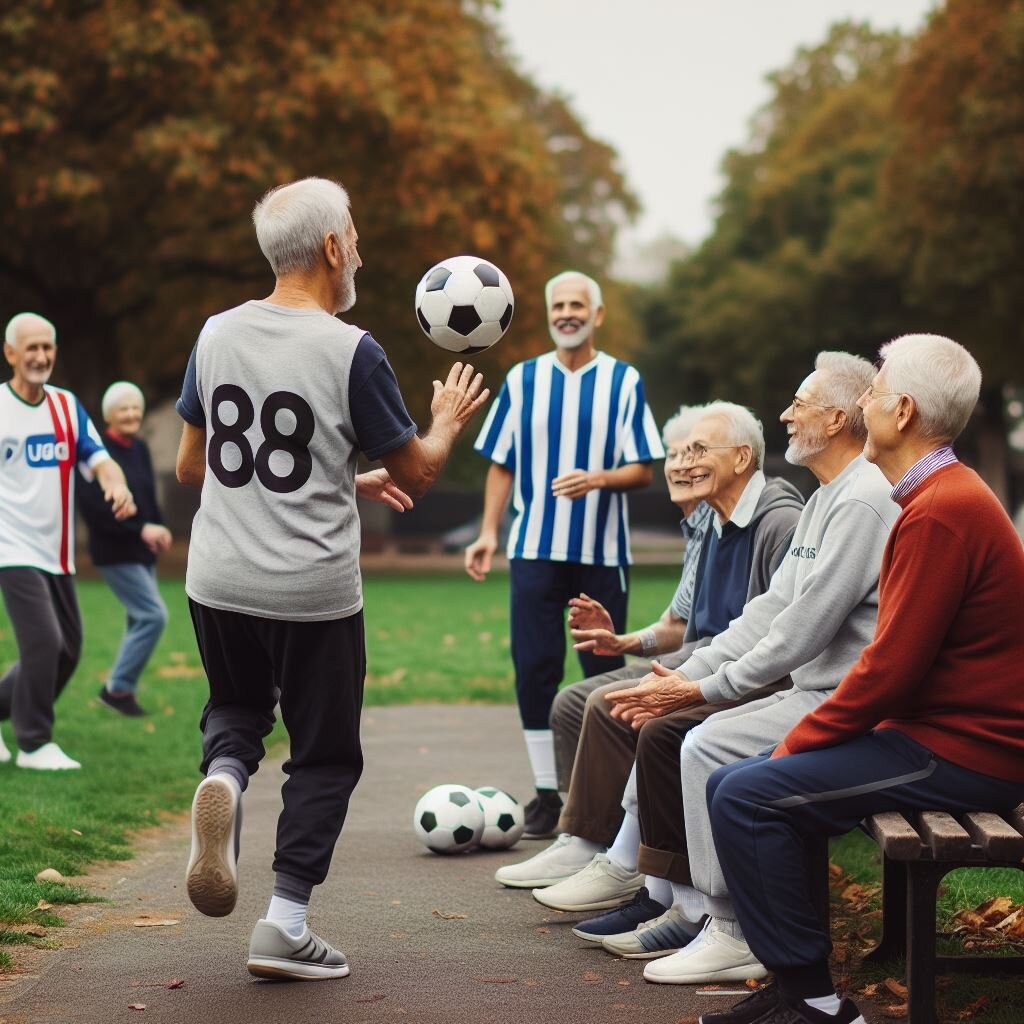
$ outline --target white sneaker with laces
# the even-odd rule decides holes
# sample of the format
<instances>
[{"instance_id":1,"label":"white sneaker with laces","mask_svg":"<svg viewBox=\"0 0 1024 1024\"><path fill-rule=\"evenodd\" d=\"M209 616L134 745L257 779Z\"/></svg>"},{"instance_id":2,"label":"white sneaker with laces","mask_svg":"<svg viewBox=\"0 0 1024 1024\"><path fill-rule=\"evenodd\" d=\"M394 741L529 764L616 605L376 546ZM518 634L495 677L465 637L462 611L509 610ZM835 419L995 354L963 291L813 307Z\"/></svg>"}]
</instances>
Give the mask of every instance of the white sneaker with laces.
<instances>
[{"instance_id":1,"label":"white sneaker with laces","mask_svg":"<svg viewBox=\"0 0 1024 1024\"><path fill-rule=\"evenodd\" d=\"M44 770L62 770L81 769L81 764L66 755L60 747L55 742L49 742L31 753L19 750L16 759L16 765L21 768Z\"/></svg>"},{"instance_id":2,"label":"white sneaker with laces","mask_svg":"<svg viewBox=\"0 0 1024 1024\"><path fill-rule=\"evenodd\" d=\"M552 885L575 874L589 863L594 854L576 848L569 833L562 833L552 844L526 861L501 867L495 872L495 880L506 887L535 889Z\"/></svg>"},{"instance_id":3,"label":"white sneaker with laces","mask_svg":"<svg viewBox=\"0 0 1024 1024\"><path fill-rule=\"evenodd\" d=\"M0 732L0 764L2 764L10 762L12 756L9 750L4 743L2 732Z\"/></svg>"},{"instance_id":4,"label":"white sneaker with laces","mask_svg":"<svg viewBox=\"0 0 1024 1024\"><path fill-rule=\"evenodd\" d=\"M764 978L768 971L755 957L744 939L735 937L711 917L701 932L691 943L669 956L648 962L643 971L644 980L655 983L678 984L712 984L720 982L733 982Z\"/></svg>"},{"instance_id":5,"label":"white sneaker with laces","mask_svg":"<svg viewBox=\"0 0 1024 1024\"><path fill-rule=\"evenodd\" d=\"M534 892L534 898L543 905L553 909L565 911L593 911L617 907L629 902L643 885L645 876L620 866L605 854L596 854L582 870L550 887Z\"/></svg>"}]
</instances>

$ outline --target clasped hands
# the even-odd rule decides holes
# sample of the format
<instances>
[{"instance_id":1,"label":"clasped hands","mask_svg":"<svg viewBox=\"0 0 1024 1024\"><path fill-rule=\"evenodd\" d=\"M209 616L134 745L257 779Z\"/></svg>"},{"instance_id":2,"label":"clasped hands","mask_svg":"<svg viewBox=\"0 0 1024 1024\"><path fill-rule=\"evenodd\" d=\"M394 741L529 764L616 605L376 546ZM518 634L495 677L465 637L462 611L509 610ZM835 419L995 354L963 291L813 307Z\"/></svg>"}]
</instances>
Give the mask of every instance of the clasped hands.
<instances>
[{"instance_id":1,"label":"clasped hands","mask_svg":"<svg viewBox=\"0 0 1024 1024\"><path fill-rule=\"evenodd\" d=\"M648 721L694 705L704 703L704 697L697 683L676 672L671 671L657 662L651 662L652 672L643 678L633 687L605 694L605 699L612 704L610 715L630 724L634 730L638 730Z\"/></svg>"}]
</instances>

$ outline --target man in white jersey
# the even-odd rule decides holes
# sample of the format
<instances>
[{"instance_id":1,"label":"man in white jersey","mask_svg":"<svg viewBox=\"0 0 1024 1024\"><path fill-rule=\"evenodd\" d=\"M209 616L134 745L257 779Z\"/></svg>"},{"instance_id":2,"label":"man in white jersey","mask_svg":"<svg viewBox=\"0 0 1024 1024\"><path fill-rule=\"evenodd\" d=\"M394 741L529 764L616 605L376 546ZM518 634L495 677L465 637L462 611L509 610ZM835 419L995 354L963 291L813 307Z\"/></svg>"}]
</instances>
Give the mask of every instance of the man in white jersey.
<instances>
[{"instance_id":1,"label":"man in white jersey","mask_svg":"<svg viewBox=\"0 0 1024 1024\"><path fill-rule=\"evenodd\" d=\"M481 533L465 552L465 569L476 582L487 577L497 545L497 530L511 495L516 515L507 547L510 569L511 647L521 721L538 795L527 805L524 839L552 836L562 805L558 792L554 740L548 719L563 674L567 601L584 593L606 607L619 634L625 630L630 556L626 492L649 485L654 461L665 454L636 369L594 348L594 331L605 318L600 286L586 275L570 269L549 280L544 290L555 351L512 367L476 441L475 449L492 461L486 479ZM624 659L577 652L587 678L624 667Z\"/></svg>"},{"instance_id":2,"label":"man in white jersey","mask_svg":"<svg viewBox=\"0 0 1024 1024\"><path fill-rule=\"evenodd\" d=\"M13 372L12 379L0 388L0 587L18 647L19 659L0 680L0 721L11 718L17 747L18 767L55 770L81 768L52 740L54 705L74 671L81 651L82 628L74 587L74 466L90 479L95 475L118 520L134 515L135 507L120 467L111 459L85 410L72 392L47 385L57 359L56 330L52 323L34 313L20 313L8 321L3 352ZM0 764L12 757L0 734Z\"/></svg>"},{"instance_id":3,"label":"man in white jersey","mask_svg":"<svg viewBox=\"0 0 1024 1024\"><path fill-rule=\"evenodd\" d=\"M193 845L187 871L187 891L195 907L211 917L231 913L237 898L237 844L241 795L264 754L262 739L271 731L277 698L291 740L274 863L275 885L266 915L253 929L247 967L254 976L311 980L343 977L350 972L345 957L309 930L305 915L313 886L323 882L363 763L359 734L365 663L356 494L402 511L434 484L460 432L490 395L471 366L455 363L445 384L434 380L431 429L420 439L383 349L368 333L335 317L355 304L355 273L361 265L347 192L333 181L311 178L272 189L256 206L253 216L258 242L276 276L275 290L265 301L251 301L208 319L191 354L178 410L185 422L178 458L179 481L202 486L201 505L193 524L186 580L190 609L211 693L202 717L204 774L192 804ZM386 467L356 476L358 453Z\"/></svg>"}]
</instances>

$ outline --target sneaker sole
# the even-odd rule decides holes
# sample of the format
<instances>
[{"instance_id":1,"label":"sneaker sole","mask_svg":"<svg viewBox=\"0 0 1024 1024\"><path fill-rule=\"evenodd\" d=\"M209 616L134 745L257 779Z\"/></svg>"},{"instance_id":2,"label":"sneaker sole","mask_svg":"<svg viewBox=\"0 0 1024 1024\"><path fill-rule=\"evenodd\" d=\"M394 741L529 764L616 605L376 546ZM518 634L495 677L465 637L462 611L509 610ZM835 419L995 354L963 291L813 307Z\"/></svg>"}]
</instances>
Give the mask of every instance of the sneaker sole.
<instances>
[{"instance_id":1,"label":"sneaker sole","mask_svg":"<svg viewBox=\"0 0 1024 1024\"><path fill-rule=\"evenodd\" d=\"M505 879L495 876L495 880L505 887L517 889L539 889L549 887L570 877L577 872L574 871L568 874L555 877L543 877L523 880L513 879Z\"/></svg>"},{"instance_id":2,"label":"sneaker sole","mask_svg":"<svg viewBox=\"0 0 1024 1024\"><path fill-rule=\"evenodd\" d=\"M602 947L605 936L583 932L576 927L571 930L573 935L587 943L595 946Z\"/></svg>"},{"instance_id":3,"label":"sneaker sole","mask_svg":"<svg viewBox=\"0 0 1024 1024\"><path fill-rule=\"evenodd\" d=\"M690 974L667 977L648 976L644 972L644 980L651 983L670 984L713 984L721 982L742 982L749 978L759 980L767 976L767 969L757 962L744 966L733 967L718 971L695 972Z\"/></svg>"},{"instance_id":4,"label":"sneaker sole","mask_svg":"<svg viewBox=\"0 0 1024 1024\"><path fill-rule=\"evenodd\" d=\"M571 904L564 901L544 899L542 894L534 893L534 898L540 903L548 908L565 912L585 912L614 909L629 904L639 890L640 886L617 897L577 904Z\"/></svg>"},{"instance_id":5,"label":"sneaker sole","mask_svg":"<svg viewBox=\"0 0 1024 1024\"><path fill-rule=\"evenodd\" d=\"M678 952L678 948L652 951L645 950L641 952L628 952L614 949L602 943L602 948L611 955L628 959L651 960L668 956L674 953Z\"/></svg>"},{"instance_id":6,"label":"sneaker sole","mask_svg":"<svg viewBox=\"0 0 1024 1024\"><path fill-rule=\"evenodd\" d=\"M319 981L346 977L351 973L348 965L326 967L322 965L267 957L255 957L248 960L247 969L252 976L273 980Z\"/></svg>"},{"instance_id":7,"label":"sneaker sole","mask_svg":"<svg viewBox=\"0 0 1024 1024\"><path fill-rule=\"evenodd\" d=\"M194 799L192 810L192 848L186 875L188 897L196 909L207 917L226 917L233 911L237 900L237 874L234 851L234 830L236 803L229 782L201 785Z\"/></svg>"}]
</instances>

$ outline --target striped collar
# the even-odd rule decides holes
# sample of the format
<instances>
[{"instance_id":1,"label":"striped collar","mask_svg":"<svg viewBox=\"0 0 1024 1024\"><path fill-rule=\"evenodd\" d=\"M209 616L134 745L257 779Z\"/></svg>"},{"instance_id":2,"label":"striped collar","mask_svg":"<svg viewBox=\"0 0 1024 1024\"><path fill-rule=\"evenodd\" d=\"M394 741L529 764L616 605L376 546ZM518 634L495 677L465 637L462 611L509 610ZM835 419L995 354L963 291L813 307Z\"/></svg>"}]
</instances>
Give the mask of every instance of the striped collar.
<instances>
[{"instance_id":1,"label":"striped collar","mask_svg":"<svg viewBox=\"0 0 1024 1024\"><path fill-rule=\"evenodd\" d=\"M934 473L940 469L957 462L958 460L951 446L945 445L929 453L917 461L905 474L892 490L891 495L892 500L896 501L909 495L917 486Z\"/></svg>"}]
</instances>

